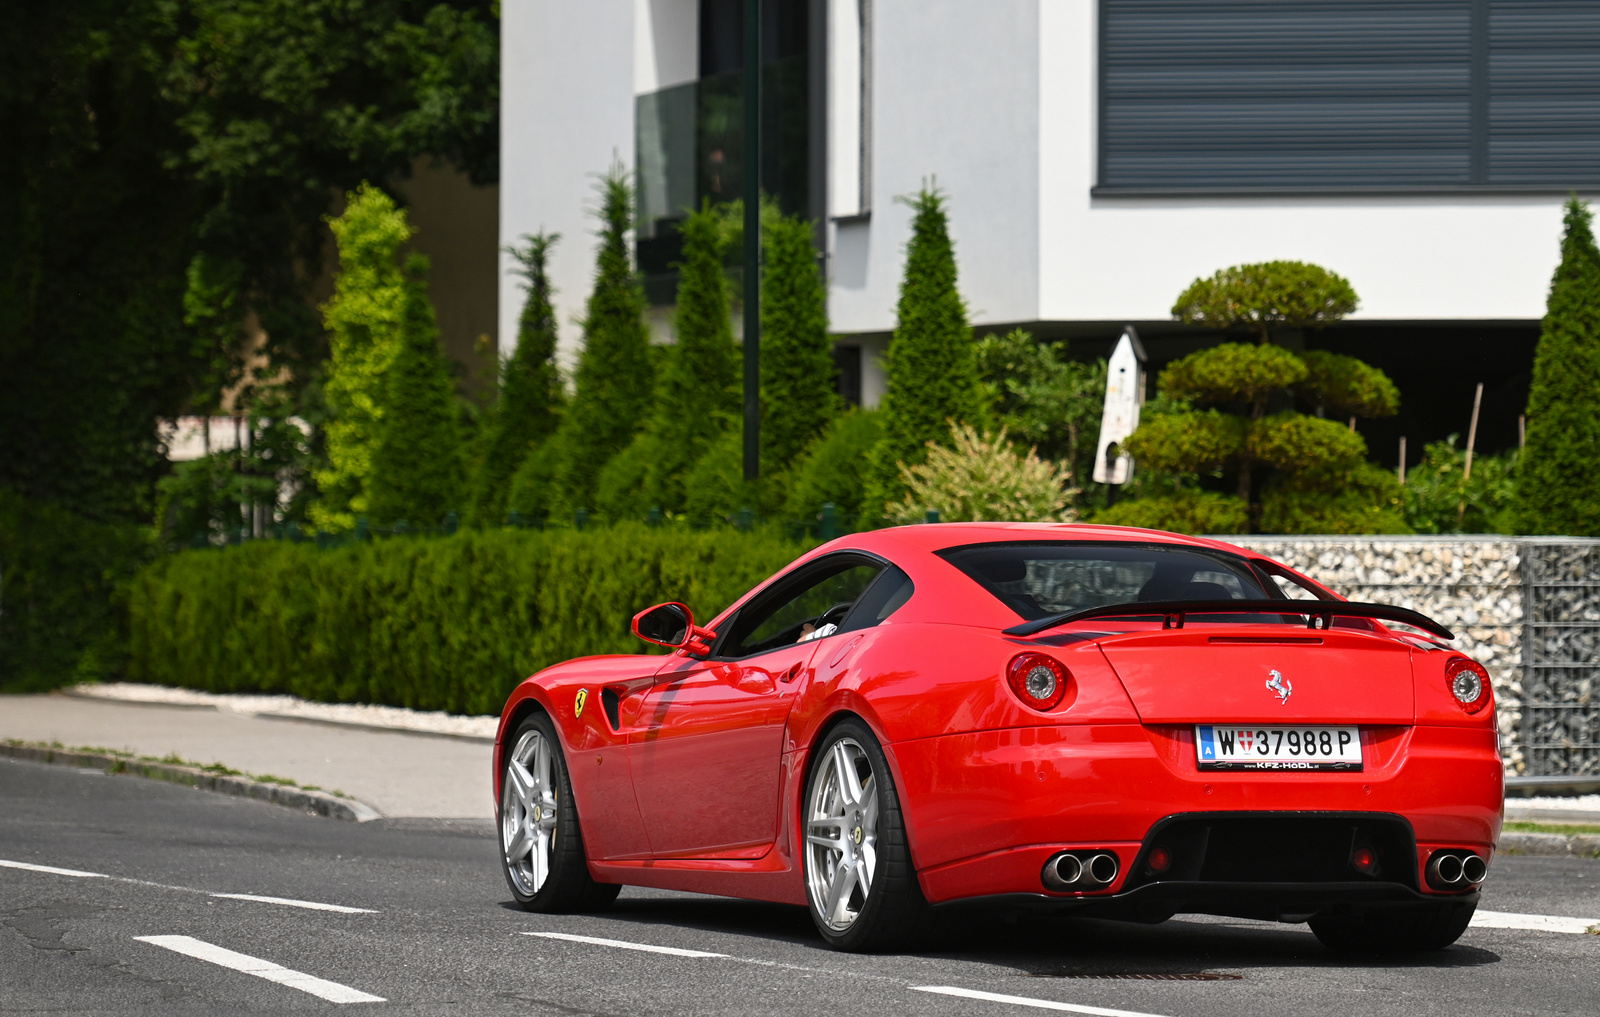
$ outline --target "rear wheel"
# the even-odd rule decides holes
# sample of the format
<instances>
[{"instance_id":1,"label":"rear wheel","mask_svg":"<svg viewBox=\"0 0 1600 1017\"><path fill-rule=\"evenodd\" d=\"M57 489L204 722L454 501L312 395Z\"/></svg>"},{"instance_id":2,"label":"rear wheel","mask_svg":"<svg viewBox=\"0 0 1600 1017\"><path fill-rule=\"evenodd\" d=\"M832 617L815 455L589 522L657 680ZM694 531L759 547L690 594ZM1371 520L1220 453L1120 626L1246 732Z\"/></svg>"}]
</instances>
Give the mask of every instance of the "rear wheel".
<instances>
[{"instance_id":1,"label":"rear wheel","mask_svg":"<svg viewBox=\"0 0 1600 1017\"><path fill-rule=\"evenodd\" d=\"M1382 910L1352 915L1314 917L1309 922L1311 930L1322 943L1338 953L1363 955L1403 953L1442 949L1455 943L1467 929L1477 904L1452 902L1433 905L1425 909L1394 911Z\"/></svg>"},{"instance_id":2,"label":"rear wheel","mask_svg":"<svg viewBox=\"0 0 1600 1017\"><path fill-rule=\"evenodd\" d=\"M835 949L854 951L890 950L907 942L926 906L911 862L908 840L894 783L880 745L864 723L849 718L832 729L813 755L803 808L804 842L802 860L812 918L822 937Z\"/></svg>"},{"instance_id":3,"label":"rear wheel","mask_svg":"<svg viewBox=\"0 0 1600 1017\"><path fill-rule=\"evenodd\" d=\"M502 868L518 905L534 912L567 913L602 909L611 903L622 889L618 885L597 883L588 870L578 817L561 748L552 723L544 713L535 713L519 724L504 762L499 822Z\"/></svg>"}]
</instances>

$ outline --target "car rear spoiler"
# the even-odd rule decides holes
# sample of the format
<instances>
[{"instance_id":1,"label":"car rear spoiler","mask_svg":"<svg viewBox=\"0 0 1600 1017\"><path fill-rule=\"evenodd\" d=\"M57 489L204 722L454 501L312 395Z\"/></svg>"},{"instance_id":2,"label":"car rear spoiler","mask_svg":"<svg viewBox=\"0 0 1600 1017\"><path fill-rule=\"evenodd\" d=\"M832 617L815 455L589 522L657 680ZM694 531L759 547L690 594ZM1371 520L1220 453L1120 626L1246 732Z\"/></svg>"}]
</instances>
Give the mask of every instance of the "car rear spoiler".
<instances>
[{"instance_id":1,"label":"car rear spoiler","mask_svg":"<svg viewBox=\"0 0 1600 1017\"><path fill-rule=\"evenodd\" d=\"M1070 611L1013 626L1002 631L1008 636L1028 636L1052 628L1094 618L1163 616L1163 628L1183 628L1186 615L1251 614L1272 614L1304 617L1308 628L1329 628L1334 617L1365 618L1400 622L1427 632L1448 641L1456 638L1451 631L1439 623L1415 611L1386 605L1340 601L1274 600L1242 600L1202 601L1177 601L1103 605Z\"/></svg>"}]
</instances>

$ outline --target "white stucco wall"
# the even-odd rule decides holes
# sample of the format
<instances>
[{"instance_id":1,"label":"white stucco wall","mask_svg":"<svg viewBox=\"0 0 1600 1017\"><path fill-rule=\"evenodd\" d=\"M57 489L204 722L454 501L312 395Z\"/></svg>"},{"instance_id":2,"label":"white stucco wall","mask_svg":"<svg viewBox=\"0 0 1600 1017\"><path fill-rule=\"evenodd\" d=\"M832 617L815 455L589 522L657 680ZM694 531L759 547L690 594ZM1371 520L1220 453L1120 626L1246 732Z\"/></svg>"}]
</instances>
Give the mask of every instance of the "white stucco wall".
<instances>
[{"instance_id":1,"label":"white stucco wall","mask_svg":"<svg viewBox=\"0 0 1600 1017\"><path fill-rule=\"evenodd\" d=\"M634 161L635 0L505 0L502 6L502 51L500 241L504 247L541 228L562 234L551 256L550 271L565 357L571 357L582 330L576 322L592 285L596 221L590 211L597 206L596 180L616 159L631 172ZM500 346L507 353L514 347L524 291L510 270L516 264L502 252L498 306Z\"/></svg>"}]
</instances>

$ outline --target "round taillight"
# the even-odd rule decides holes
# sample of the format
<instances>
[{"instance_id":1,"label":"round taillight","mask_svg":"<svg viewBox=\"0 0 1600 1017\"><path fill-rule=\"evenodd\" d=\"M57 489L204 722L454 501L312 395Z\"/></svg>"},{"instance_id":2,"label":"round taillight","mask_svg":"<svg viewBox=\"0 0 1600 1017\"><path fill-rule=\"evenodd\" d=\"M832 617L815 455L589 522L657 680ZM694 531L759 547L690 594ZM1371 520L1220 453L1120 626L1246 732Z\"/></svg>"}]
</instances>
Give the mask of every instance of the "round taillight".
<instances>
[{"instance_id":1,"label":"round taillight","mask_svg":"<svg viewBox=\"0 0 1600 1017\"><path fill-rule=\"evenodd\" d=\"M1049 710L1058 704L1066 693L1070 673L1064 665L1050 656L1039 653L1023 653L1012 659L1007 670L1008 683L1015 694L1025 705L1041 711Z\"/></svg>"},{"instance_id":2,"label":"round taillight","mask_svg":"<svg viewBox=\"0 0 1600 1017\"><path fill-rule=\"evenodd\" d=\"M1375 853L1371 848L1363 846L1355 848L1351 857L1351 864L1356 870L1365 874L1370 874L1375 870L1377 861Z\"/></svg>"},{"instance_id":3,"label":"round taillight","mask_svg":"<svg viewBox=\"0 0 1600 1017\"><path fill-rule=\"evenodd\" d=\"M1161 847L1156 847L1151 850L1146 863L1152 871L1158 873L1165 872L1171 865L1171 855L1167 848Z\"/></svg>"},{"instance_id":4,"label":"round taillight","mask_svg":"<svg viewBox=\"0 0 1600 1017\"><path fill-rule=\"evenodd\" d=\"M1446 683L1453 697L1466 712L1475 714L1488 705L1491 695L1491 682L1487 671L1482 665L1465 658L1454 658L1446 665Z\"/></svg>"}]
</instances>

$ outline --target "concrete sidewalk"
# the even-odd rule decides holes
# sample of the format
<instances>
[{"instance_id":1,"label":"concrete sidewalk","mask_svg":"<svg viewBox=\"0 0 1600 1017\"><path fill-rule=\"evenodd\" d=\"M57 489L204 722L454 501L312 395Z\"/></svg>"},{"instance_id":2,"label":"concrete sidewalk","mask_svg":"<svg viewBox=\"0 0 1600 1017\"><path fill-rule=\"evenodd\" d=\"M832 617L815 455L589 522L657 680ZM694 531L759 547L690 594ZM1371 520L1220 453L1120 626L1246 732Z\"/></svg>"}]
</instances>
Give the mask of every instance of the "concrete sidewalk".
<instances>
[{"instance_id":1,"label":"concrete sidewalk","mask_svg":"<svg viewBox=\"0 0 1600 1017\"><path fill-rule=\"evenodd\" d=\"M491 744L433 735L373 730L220 711L214 708L152 705L54 695L0 696L0 738L117 750L158 758L171 754L203 765L215 762L256 775L271 775L349 795L375 808L387 818L409 817L490 820L494 817L491 787Z\"/></svg>"}]
</instances>

